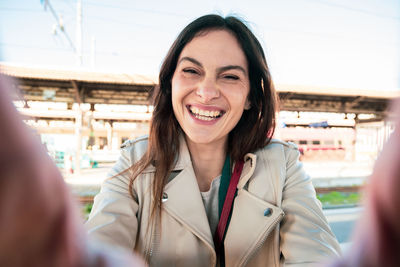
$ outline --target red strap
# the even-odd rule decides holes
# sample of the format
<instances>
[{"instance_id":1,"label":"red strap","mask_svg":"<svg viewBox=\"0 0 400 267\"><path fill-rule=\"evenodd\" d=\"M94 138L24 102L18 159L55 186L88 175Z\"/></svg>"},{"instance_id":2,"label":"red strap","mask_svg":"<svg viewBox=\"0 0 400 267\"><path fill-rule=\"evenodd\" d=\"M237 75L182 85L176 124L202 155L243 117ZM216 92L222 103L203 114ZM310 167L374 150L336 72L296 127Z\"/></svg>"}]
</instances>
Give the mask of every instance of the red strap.
<instances>
[{"instance_id":1,"label":"red strap","mask_svg":"<svg viewBox=\"0 0 400 267\"><path fill-rule=\"evenodd\" d=\"M231 178L226 196L221 214L217 228L216 234L215 236L215 240L214 240L217 251L218 252L221 247L223 240L223 238L227 224L229 216L232 206L238 182L243 168L244 162L241 160L237 162L236 161L233 173L231 177Z\"/></svg>"}]
</instances>

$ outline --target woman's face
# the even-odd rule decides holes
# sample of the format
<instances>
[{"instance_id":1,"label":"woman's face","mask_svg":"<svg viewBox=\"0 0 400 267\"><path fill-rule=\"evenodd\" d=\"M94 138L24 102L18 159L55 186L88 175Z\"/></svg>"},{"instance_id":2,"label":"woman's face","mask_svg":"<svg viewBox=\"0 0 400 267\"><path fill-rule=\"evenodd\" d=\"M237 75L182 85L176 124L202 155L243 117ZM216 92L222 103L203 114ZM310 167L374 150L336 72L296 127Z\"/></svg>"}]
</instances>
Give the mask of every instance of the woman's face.
<instances>
[{"instance_id":1,"label":"woman's face","mask_svg":"<svg viewBox=\"0 0 400 267\"><path fill-rule=\"evenodd\" d=\"M204 34L200 34L185 46L180 55L172 80L172 103L174 113L189 142L200 144L216 144L221 141L224 145L227 140L229 132L233 129L240 119L244 110L249 108L248 96L250 88L247 59L238 42L232 34L224 30L214 30Z\"/></svg>"}]
</instances>

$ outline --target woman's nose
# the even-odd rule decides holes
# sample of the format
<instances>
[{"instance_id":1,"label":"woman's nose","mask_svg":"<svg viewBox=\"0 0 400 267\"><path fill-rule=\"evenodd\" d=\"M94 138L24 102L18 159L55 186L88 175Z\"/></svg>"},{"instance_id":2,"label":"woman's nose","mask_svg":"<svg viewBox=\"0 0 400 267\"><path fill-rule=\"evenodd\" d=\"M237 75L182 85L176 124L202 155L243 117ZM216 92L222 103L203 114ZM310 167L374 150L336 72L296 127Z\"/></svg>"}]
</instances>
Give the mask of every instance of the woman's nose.
<instances>
[{"instance_id":1,"label":"woman's nose","mask_svg":"<svg viewBox=\"0 0 400 267\"><path fill-rule=\"evenodd\" d=\"M220 95L219 89L215 82L211 79L205 79L200 83L199 83L197 88L196 93L204 102L208 102L214 99L219 97Z\"/></svg>"}]
</instances>

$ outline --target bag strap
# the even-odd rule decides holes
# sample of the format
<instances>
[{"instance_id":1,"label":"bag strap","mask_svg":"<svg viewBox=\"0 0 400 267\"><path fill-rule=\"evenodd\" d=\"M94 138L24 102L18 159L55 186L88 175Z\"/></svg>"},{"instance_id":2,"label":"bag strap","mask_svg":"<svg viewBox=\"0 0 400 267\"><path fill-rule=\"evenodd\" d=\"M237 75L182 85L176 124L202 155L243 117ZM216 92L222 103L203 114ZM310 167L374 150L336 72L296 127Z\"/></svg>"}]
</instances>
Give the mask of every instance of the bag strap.
<instances>
[{"instance_id":1,"label":"bag strap","mask_svg":"<svg viewBox=\"0 0 400 267\"><path fill-rule=\"evenodd\" d=\"M223 242L224 236L228 223L228 219L229 219L233 203L233 200L235 196L238 182L243 168L244 163L242 159L241 161L236 162L232 176L230 178L229 186L227 191L222 210L215 235L214 236L214 242L216 249L217 253L220 253L220 251L223 246Z\"/></svg>"}]
</instances>

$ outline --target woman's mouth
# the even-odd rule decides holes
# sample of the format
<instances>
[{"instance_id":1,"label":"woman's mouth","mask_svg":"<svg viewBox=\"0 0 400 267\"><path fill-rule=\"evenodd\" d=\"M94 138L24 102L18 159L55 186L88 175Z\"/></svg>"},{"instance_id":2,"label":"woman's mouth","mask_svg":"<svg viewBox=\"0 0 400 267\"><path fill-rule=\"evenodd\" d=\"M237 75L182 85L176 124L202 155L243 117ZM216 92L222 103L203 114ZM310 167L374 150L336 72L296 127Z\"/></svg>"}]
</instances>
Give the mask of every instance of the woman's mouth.
<instances>
[{"instance_id":1,"label":"woman's mouth","mask_svg":"<svg viewBox=\"0 0 400 267\"><path fill-rule=\"evenodd\" d=\"M204 110L194 106L189 106L187 107L190 113L196 118L203 121L210 121L215 120L221 117L225 112L222 110Z\"/></svg>"}]
</instances>

